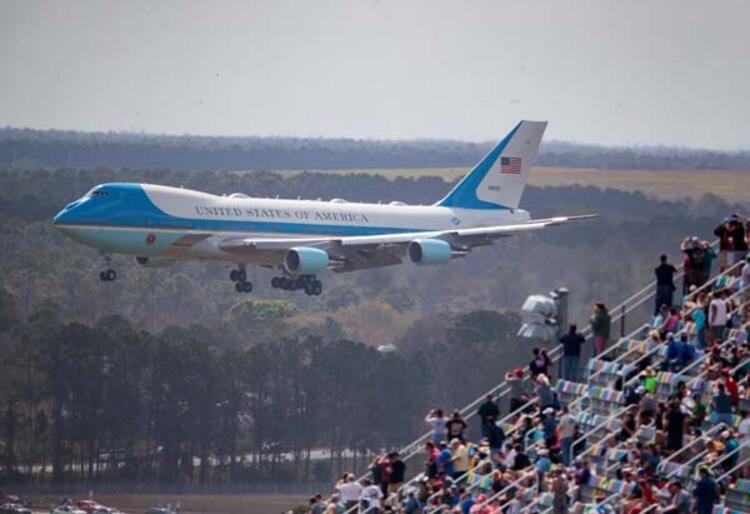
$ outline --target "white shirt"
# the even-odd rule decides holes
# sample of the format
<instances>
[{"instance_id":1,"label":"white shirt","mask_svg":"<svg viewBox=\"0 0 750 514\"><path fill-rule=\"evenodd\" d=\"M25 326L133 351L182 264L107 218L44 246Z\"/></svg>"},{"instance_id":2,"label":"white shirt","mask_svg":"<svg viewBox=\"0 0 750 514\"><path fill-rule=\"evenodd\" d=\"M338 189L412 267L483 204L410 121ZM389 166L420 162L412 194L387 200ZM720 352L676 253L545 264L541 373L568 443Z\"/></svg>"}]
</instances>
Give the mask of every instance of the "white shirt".
<instances>
[{"instance_id":1,"label":"white shirt","mask_svg":"<svg viewBox=\"0 0 750 514\"><path fill-rule=\"evenodd\" d=\"M370 508L374 506L378 506L380 500L383 496L381 489L376 485L372 484L362 489L360 496L360 500L367 502L367 508Z\"/></svg>"},{"instance_id":2,"label":"white shirt","mask_svg":"<svg viewBox=\"0 0 750 514\"><path fill-rule=\"evenodd\" d=\"M508 501L507 507L506 514L520 514L522 505L521 506L521 502L516 498L513 498L509 503Z\"/></svg>"},{"instance_id":3,"label":"white shirt","mask_svg":"<svg viewBox=\"0 0 750 514\"><path fill-rule=\"evenodd\" d=\"M738 427L738 432L742 437L743 438L750 436L750 416L746 416L740 423Z\"/></svg>"},{"instance_id":4,"label":"white shirt","mask_svg":"<svg viewBox=\"0 0 750 514\"><path fill-rule=\"evenodd\" d=\"M710 326L717 327L726 325L727 317L727 307L725 299L715 299L711 301L709 310L710 320Z\"/></svg>"},{"instance_id":5,"label":"white shirt","mask_svg":"<svg viewBox=\"0 0 750 514\"><path fill-rule=\"evenodd\" d=\"M561 417L559 422L560 434L560 438L569 438L574 436L575 430L575 421L572 415L566 414Z\"/></svg>"},{"instance_id":6,"label":"white shirt","mask_svg":"<svg viewBox=\"0 0 750 514\"><path fill-rule=\"evenodd\" d=\"M446 420L442 417L438 418L436 416L431 418L427 418L426 421L431 428L434 436L439 436L442 440L445 436L446 427L445 429Z\"/></svg>"},{"instance_id":7,"label":"white shirt","mask_svg":"<svg viewBox=\"0 0 750 514\"><path fill-rule=\"evenodd\" d=\"M356 481L352 481L340 484L336 487L340 494L340 498L342 502L346 502L357 501L359 498L362 490L362 486Z\"/></svg>"}]
</instances>

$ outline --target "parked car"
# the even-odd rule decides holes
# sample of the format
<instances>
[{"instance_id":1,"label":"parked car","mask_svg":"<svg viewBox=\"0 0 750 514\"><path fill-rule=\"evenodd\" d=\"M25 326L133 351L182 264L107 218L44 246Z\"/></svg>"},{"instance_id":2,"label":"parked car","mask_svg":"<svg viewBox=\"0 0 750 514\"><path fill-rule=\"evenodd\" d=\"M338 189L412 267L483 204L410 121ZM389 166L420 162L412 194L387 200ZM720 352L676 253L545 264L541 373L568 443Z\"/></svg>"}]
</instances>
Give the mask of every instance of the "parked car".
<instances>
[{"instance_id":1,"label":"parked car","mask_svg":"<svg viewBox=\"0 0 750 514\"><path fill-rule=\"evenodd\" d=\"M145 514L178 514L178 511L170 505L166 506L162 505L158 505L148 509Z\"/></svg>"},{"instance_id":2,"label":"parked car","mask_svg":"<svg viewBox=\"0 0 750 514\"><path fill-rule=\"evenodd\" d=\"M0 507L0 514L32 514L31 510L18 503L3 503Z\"/></svg>"},{"instance_id":3,"label":"parked car","mask_svg":"<svg viewBox=\"0 0 750 514\"><path fill-rule=\"evenodd\" d=\"M61 505L53 508L50 512L52 514L87 514L86 512L80 509L70 505Z\"/></svg>"},{"instance_id":4,"label":"parked car","mask_svg":"<svg viewBox=\"0 0 750 514\"><path fill-rule=\"evenodd\" d=\"M75 505L78 509L85 511L87 514L91 514L95 511L106 509L106 507L93 500L78 500Z\"/></svg>"}]
</instances>

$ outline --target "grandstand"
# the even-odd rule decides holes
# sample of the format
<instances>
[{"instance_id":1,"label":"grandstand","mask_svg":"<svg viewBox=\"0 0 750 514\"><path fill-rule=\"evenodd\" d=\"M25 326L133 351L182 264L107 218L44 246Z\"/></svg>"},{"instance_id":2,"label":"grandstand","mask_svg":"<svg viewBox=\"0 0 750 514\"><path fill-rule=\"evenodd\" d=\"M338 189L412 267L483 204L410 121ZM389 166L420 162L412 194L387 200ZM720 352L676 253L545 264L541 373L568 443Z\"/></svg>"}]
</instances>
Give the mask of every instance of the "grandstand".
<instances>
[{"instance_id":1,"label":"grandstand","mask_svg":"<svg viewBox=\"0 0 750 514\"><path fill-rule=\"evenodd\" d=\"M693 512L719 514L750 513L750 387L746 387L750 368L750 285L740 278L744 260L719 271L681 297L678 328L673 335L664 333L665 320L651 316L656 287L652 282L611 310L613 326L620 327L620 337L599 355L591 356L573 380L553 380L554 405L541 405L535 392L548 380L525 371L522 380L529 394L524 403L494 422L502 431L502 445L490 448L488 440L476 438L465 445L471 458L468 472L440 473L452 453L425 455L425 448L435 437L431 430L398 451L411 473L408 480L388 486L388 458L359 478L358 501L347 503L346 514L380 512L490 514L610 512L628 514ZM698 333L696 315L720 300L726 307L726 324L718 330L710 329L707 342ZM506 405L513 387L507 379L459 411L463 420L471 419L489 393ZM549 353L548 374L554 374L563 352L558 344ZM574 436L562 436L562 425L574 423ZM437 459L429 468L422 465L424 457ZM581 332L588 342L593 337L589 328ZM681 269L675 278L684 278Z\"/></svg>"}]
</instances>

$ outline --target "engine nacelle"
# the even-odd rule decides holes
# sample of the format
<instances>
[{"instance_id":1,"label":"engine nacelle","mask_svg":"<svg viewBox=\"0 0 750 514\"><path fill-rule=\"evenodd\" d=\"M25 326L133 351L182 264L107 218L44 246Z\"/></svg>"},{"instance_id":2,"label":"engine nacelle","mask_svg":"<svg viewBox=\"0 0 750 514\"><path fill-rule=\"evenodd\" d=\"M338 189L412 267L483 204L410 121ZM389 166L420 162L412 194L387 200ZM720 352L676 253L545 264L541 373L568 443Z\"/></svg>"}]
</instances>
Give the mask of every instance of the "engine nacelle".
<instances>
[{"instance_id":1,"label":"engine nacelle","mask_svg":"<svg viewBox=\"0 0 750 514\"><path fill-rule=\"evenodd\" d=\"M147 268L157 268L166 267L172 264L173 260L167 258L161 257L156 257L138 256L134 258L136 262L139 266Z\"/></svg>"},{"instance_id":2,"label":"engine nacelle","mask_svg":"<svg viewBox=\"0 0 750 514\"><path fill-rule=\"evenodd\" d=\"M329 256L326 251L317 248L307 247L295 247L287 250L284 255L283 260L284 269L289 273L293 275L302 275L315 274L324 270L328 267L329 261Z\"/></svg>"},{"instance_id":3,"label":"engine nacelle","mask_svg":"<svg viewBox=\"0 0 750 514\"><path fill-rule=\"evenodd\" d=\"M444 263L450 260L453 253L450 244L445 241L437 239L417 239L410 242L407 247L407 254L409 259L412 263L421 265L440 264Z\"/></svg>"}]
</instances>

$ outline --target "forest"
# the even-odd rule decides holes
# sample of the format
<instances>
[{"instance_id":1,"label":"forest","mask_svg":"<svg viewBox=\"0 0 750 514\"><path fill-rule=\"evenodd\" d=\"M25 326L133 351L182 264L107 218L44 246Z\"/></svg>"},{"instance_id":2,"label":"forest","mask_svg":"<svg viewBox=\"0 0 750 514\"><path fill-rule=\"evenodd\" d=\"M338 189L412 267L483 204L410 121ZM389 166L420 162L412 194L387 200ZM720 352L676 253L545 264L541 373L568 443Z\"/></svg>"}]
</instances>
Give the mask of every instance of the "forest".
<instances>
[{"instance_id":1,"label":"forest","mask_svg":"<svg viewBox=\"0 0 750 514\"><path fill-rule=\"evenodd\" d=\"M511 127L498 129L497 140L479 143L448 140L367 140L277 137L217 137L182 135L176 136L133 133L94 133L54 130L0 128L0 162L34 163L49 167L87 167L106 166L110 168L192 170L301 170L450 167L471 165L484 155ZM614 169L750 169L750 151L722 151L667 147L608 147L556 141L543 141L537 163L544 166Z\"/></svg>"},{"instance_id":2,"label":"forest","mask_svg":"<svg viewBox=\"0 0 750 514\"><path fill-rule=\"evenodd\" d=\"M401 267L322 277L325 289L320 298L290 294L268 288L271 270L253 270L256 291L250 296L235 294L225 266L202 263L180 263L165 269L142 269L129 259L117 258L118 282L100 283L101 256L59 235L49 222L60 208L100 182L143 181L193 188L218 193L243 192L251 195L377 201L433 202L452 186L437 177L386 179L378 176L305 173L286 176L270 172L187 171L18 167L17 163L0 166L0 416L0 475L18 481L86 480L131 483L200 484L325 480L351 466L362 469L370 452L405 444L424 430L422 418L430 407L458 408L500 380L505 371L528 360L529 343L515 336L521 320L516 312L527 295L565 285L571 289L571 318L585 325L593 300L615 304L652 279L653 269L662 251L679 262L678 242L688 234L710 239L713 227L727 214L741 209L716 197L671 202L654 200L642 194L584 187L528 188L521 204L539 218L557 214L600 213L600 219L503 241L439 268ZM322 448L332 453L329 460L311 459L311 453ZM344 451L354 452L356 463L343 460ZM379 351L377 346L394 344L396 352Z\"/></svg>"}]
</instances>

